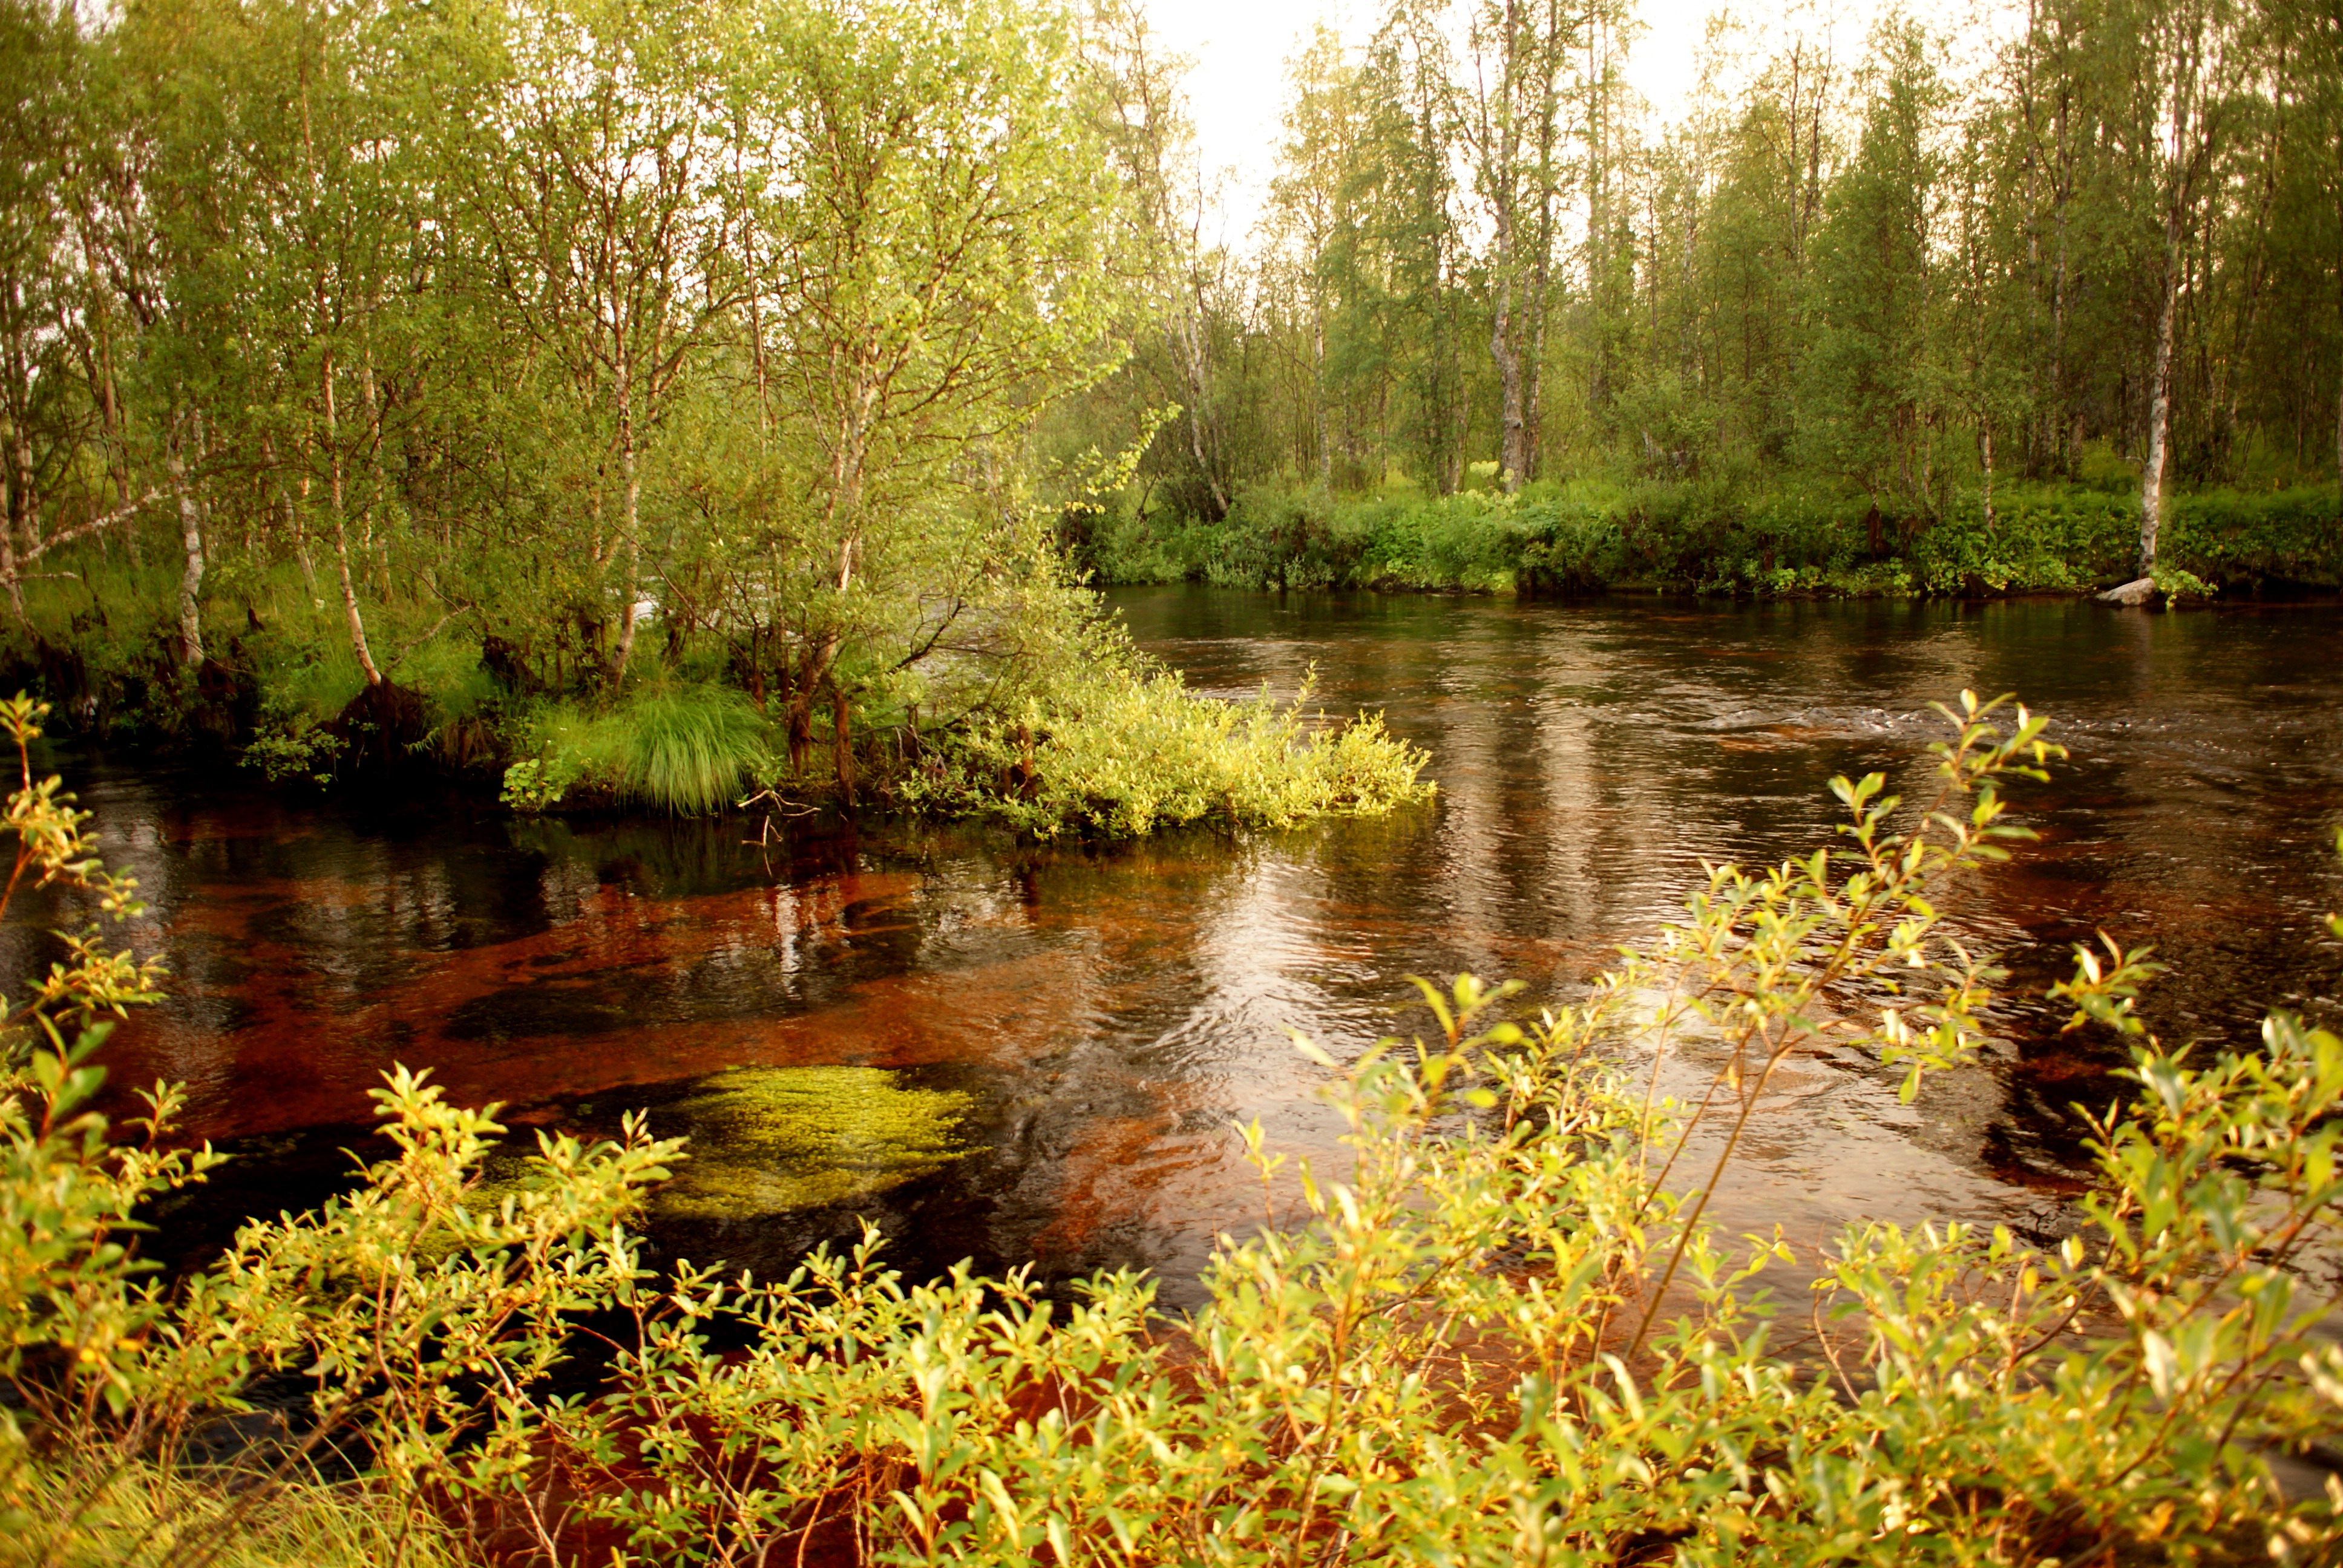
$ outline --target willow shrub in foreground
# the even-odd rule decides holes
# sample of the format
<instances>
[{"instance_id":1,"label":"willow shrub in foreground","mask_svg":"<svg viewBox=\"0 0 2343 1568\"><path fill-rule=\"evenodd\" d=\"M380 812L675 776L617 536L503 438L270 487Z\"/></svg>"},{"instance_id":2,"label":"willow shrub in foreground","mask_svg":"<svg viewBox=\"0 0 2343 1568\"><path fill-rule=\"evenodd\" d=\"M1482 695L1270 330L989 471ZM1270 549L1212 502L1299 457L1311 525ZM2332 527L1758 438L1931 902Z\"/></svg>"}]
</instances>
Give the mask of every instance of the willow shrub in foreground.
<instances>
[{"instance_id":1,"label":"willow shrub in foreground","mask_svg":"<svg viewBox=\"0 0 2343 1568\"><path fill-rule=\"evenodd\" d=\"M645 1272L618 1219L677 1151L632 1134L618 1147L540 1141L538 1179L490 1205L471 1182L498 1129L400 1073L380 1096L397 1149L358 1191L314 1215L248 1227L224 1261L174 1297L140 1291L116 1242L137 1192L200 1175L200 1165L99 1141L61 981L36 1004L5 1115L10 1539L43 1561L168 1562L119 1494L186 1469L189 1434L266 1368L307 1380L312 1418L236 1479L244 1519L281 1523L272 1487L327 1446L367 1458L375 1483L350 1507L469 1518L553 1559L588 1536L640 1562L1161 1563L1987 1563L2326 1560L2342 1547L2335 1496L2290 1503L2271 1484L2266 1457L2330 1430L2343 1397L2343 1356L2311 1332L2332 1297L2316 1262L2334 1239L2343 1040L2274 1017L2260 1053L2192 1063L2147 1040L2130 1010L2143 960L2084 954L2058 1000L2134 1041L2138 1101L2096 1129L2100 1186L2056 1249L1966 1226L1852 1229L1822 1261L1815 1351L1793 1361L1749 1275L1779 1243L1732 1252L1701 1222L1704 1201L1780 1064L1821 1041L1864 1044L1917 1075L1969 1059L1995 974L1940 930L1932 898L2012 839L1996 784L2051 755L2023 710L2006 737L1971 701L1943 748L1936 798L1916 812L1885 797L1877 777L1835 784L1850 812L1847 846L1758 873L1721 866L1679 922L1574 1006L1521 1027L1470 977L1426 996L1437 1030L1330 1071L1355 1161L1343 1175L1302 1171L1307 1222L1219 1247L1198 1313L1166 1322L1137 1275L1096 1278L1073 1311L1053 1310L1022 1278L909 1282L880 1267L872 1241L774 1282ZM585 1307L610 1360L591 1392L556 1398L543 1381ZM1682 1052L1714 1073L1693 1107L1657 1099L1661 1060ZM1279 1168L1256 1126L1245 1134L1266 1178Z\"/></svg>"}]
</instances>

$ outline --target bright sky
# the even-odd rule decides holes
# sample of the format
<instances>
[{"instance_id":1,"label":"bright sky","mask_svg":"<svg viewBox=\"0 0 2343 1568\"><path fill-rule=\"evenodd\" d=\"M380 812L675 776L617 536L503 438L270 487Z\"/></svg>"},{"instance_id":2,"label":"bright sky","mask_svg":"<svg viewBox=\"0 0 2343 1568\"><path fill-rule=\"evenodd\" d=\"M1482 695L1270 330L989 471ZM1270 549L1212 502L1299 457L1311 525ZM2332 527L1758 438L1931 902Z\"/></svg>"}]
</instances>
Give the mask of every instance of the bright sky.
<instances>
[{"instance_id":1,"label":"bright sky","mask_svg":"<svg viewBox=\"0 0 2343 1568\"><path fill-rule=\"evenodd\" d=\"M1195 61L1187 83L1204 169L1230 171L1223 201L1225 243L1242 247L1261 210L1280 143L1286 60L1299 52L1321 19L1353 45L1363 40L1383 10L1382 0L1141 0L1153 29L1171 49ZM1675 117L1696 78L1694 55L1709 16L1724 0L1643 0L1638 15L1644 30L1631 52L1627 75L1664 119ZM1836 52L1850 65L1859 56L1871 19L1885 7L1880 0L1824 0L1798 7L1808 28L1815 25L1817 9L1829 16ZM1750 43L1763 49L1784 26L1795 0L1745 0L1732 9L1745 21ZM1956 15L2009 9L2008 0L1920 0L1905 7L1944 26Z\"/></svg>"}]
</instances>

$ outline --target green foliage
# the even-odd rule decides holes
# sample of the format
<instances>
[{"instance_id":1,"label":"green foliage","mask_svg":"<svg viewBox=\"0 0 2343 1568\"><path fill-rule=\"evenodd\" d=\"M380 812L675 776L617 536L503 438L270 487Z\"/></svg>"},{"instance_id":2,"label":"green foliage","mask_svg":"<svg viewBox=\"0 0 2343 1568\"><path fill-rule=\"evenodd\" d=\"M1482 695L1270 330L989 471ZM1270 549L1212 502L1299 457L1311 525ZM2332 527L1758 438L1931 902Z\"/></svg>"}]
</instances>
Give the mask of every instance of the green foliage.
<instances>
[{"instance_id":1,"label":"green foliage","mask_svg":"<svg viewBox=\"0 0 2343 1568\"><path fill-rule=\"evenodd\" d=\"M549 809L578 791L681 815L705 814L736 802L748 779L769 762L767 723L737 690L713 685L675 682L633 687L615 707L568 701L544 705L522 719L518 749L528 753L506 771L506 803L531 810Z\"/></svg>"},{"instance_id":2,"label":"green foliage","mask_svg":"<svg viewBox=\"0 0 2343 1568\"><path fill-rule=\"evenodd\" d=\"M263 711L257 732L245 749L243 764L259 770L272 784L302 780L323 786L332 781L334 766L347 748L345 739L326 728L324 721L338 711L338 704L322 715L293 691L279 689L264 694Z\"/></svg>"},{"instance_id":3,"label":"green foliage","mask_svg":"<svg viewBox=\"0 0 2343 1568\"><path fill-rule=\"evenodd\" d=\"M1419 778L1427 755L1385 732L1379 716L1365 714L1341 723L1305 714L1309 688L1281 707L1264 692L1249 701L1223 703L1198 698L1174 672L1132 674L1110 668L1060 683L1017 715L975 725L902 784L906 799L987 813L1040 838L1076 832L1119 839L1199 822L1242 828L1287 827L1326 814L1378 814L1429 797L1433 786Z\"/></svg>"},{"instance_id":4,"label":"green foliage","mask_svg":"<svg viewBox=\"0 0 2343 1568\"><path fill-rule=\"evenodd\" d=\"M2257 491L2215 489L2180 496L2169 503L2158 562L2181 567L2211 582L2234 583L2267 579L2325 586L2343 586L2343 487L2308 487Z\"/></svg>"},{"instance_id":5,"label":"green foliage","mask_svg":"<svg viewBox=\"0 0 2343 1568\"><path fill-rule=\"evenodd\" d=\"M2137 498L2070 484L2016 483L1997 487L1989 518L1976 491L1964 490L1940 513L1877 518L1865 495L1818 485L1743 483L1722 479L1526 487L1516 496L1389 494L1353 500L1249 490L1218 525L1173 519L1142 525L1119 515L1092 532L1088 564L1107 582L1201 580L1236 587L1456 588L1471 591L1584 592L1608 588L1663 588L1773 597L2088 592L2129 576L2137 545ZM2332 487L2264 492L2216 491L2174 498L2160 559L2209 584L2343 584L2343 505Z\"/></svg>"},{"instance_id":6,"label":"green foliage","mask_svg":"<svg viewBox=\"0 0 2343 1568\"><path fill-rule=\"evenodd\" d=\"M381 679L421 698L431 754L459 771L537 761L518 798L558 799L524 720L531 707L574 709L586 792L681 811L710 810L763 770L762 717L776 699L797 773L826 722L850 796L857 719L1013 700L1094 613L1050 546L1028 432L1049 406L1110 371L1123 355L1125 211L1074 9L1053 0L822 0L816 4L498 0L235 7L168 0L83 18L49 0L0 11L20 116L0 136L0 257L25 284L0 310L0 420L14 445L1 573L11 650L73 720L251 743L255 768L300 780L328 771L311 733Z\"/></svg>"},{"instance_id":7,"label":"green foliage","mask_svg":"<svg viewBox=\"0 0 2343 1568\"><path fill-rule=\"evenodd\" d=\"M1177 535L1218 528L1259 487L1363 501L1401 475L1426 496L1498 487L1502 466L1528 481L1729 481L1748 491L1843 487L1911 531L1937 527L2012 484L2072 483L2130 499L2138 532L2151 425L2167 491L2318 489L2343 477L2343 37L2317 5L2199 0L2040 0L2012 27L1883 11L1859 53L1796 11L1762 23L1720 12L1704 38L1687 40L1684 101L1659 118L1630 89L1637 6L1599 0L1569 21L1484 0L1390 0L1345 40L1328 30L1289 62L1284 135L1252 254L1215 249L1192 203L1161 201L1148 216L1179 286L1146 322L1130 370L1058 420L1065 450L1127 439L1168 397L1183 404L1186 427L1151 448L1123 504L1154 522L1136 549L1106 548L1133 580L1224 572L1269 586L1312 581L1307 552L1184 549ZM1668 579L1788 591L1911 591L1937 578L2051 589L2105 582L2094 559L2045 572L1989 538L1935 574L1896 538L1894 568L1737 555ZM2327 566L2185 561L2207 580L2334 581L2330 548L2308 528L2286 533ZM1280 525L1255 515L1245 536L1274 537Z\"/></svg>"},{"instance_id":8,"label":"green foliage","mask_svg":"<svg viewBox=\"0 0 2343 1568\"><path fill-rule=\"evenodd\" d=\"M2219 589L2187 571L2159 563L2151 574L2156 592L2164 598L2167 605L2207 601L2217 595Z\"/></svg>"},{"instance_id":9,"label":"green foliage","mask_svg":"<svg viewBox=\"0 0 2343 1568\"><path fill-rule=\"evenodd\" d=\"M585 769L574 754L566 749L557 749L550 756L525 758L506 768L499 791L500 803L525 814L534 815L557 808L582 776Z\"/></svg>"},{"instance_id":10,"label":"green foliage","mask_svg":"<svg viewBox=\"0 0 2343 1568\"><path fill-rule=\"evenodd\" d=\"M1384 1042L1345 1069L1300 1041L1330 1071L1353 1159L1340 1177L1302 1170L1305 1225L1222 1243L1203 1278L1208 1304L1172 1326L1152 1319L1150 1285L1131 1274L1099 1278L1071 1311L1052 1311L1021 1280L908 1282L876 1266L874 1239L763 1287L679 1278L608 1400L561 1425L579 1462L649 1467L591 1502L650 1558L719 1562L796 1549L810 1520L838 1519L886 1562L1613 1562L1661 1550L1674 1563L2045 1563L2090 1558L2319 1560L2339 1543L2336 1500L2284 1500L2263 1456L2323 1428L2328 1394L2294 1373L2303 1362L2343 1390L2292 1265L2334 1234L2343 1040L2274 1021L2270 1052L2193 1070L2143 1044L2140 1104L2098 1127L2103 1196L2084 1208L2085 1231L2049 1251L1969 1226L1856 1227L1825 1253L1815 1302L1829 1376L1803 1378L1768 1348L1775 1311L1747 1282L1781 1243L1728 1257L1664 1178L1690 1127L1605 1060L1620 1045L1722 1030L1730 1044L1711 1102L1745 1122L1774 1061L1825 1034L1930 1070L1969 1058L1992 975L1937 928L1931 887L1996 857L2010 839L1994 784L2053 755L2026 715L2001 736L1974 700L1957 716L1934 808L1914 817L1868 780L1838 780L1853 848L1755 874L1724 867L1654 953L1600 982L1588 1001L1524 1027L1494 1020L1504 994L1465 978L1423 994L1438 1028L1425 1039ZM2140 960L2085 955L2057 997L2128 1033ZM1282 1166L1256 1125L1245 1136L1266 1177Z\"/></svg>"},{"instance_id":11,"label":"green foliage","mask_svg":"<svg viewBox=\"0 0 2343 1568\"><path fill-rule=\"evenodd\" d=\"M165 1141L177 1092L163 1084L146 1093L146 1115L119 1130L89 1108L105 1075L92 1061L115 1015L156 999L157 970L100 945L96 929L64 936L68 954L7 1006L0 1081L0 1526L21 1560L37 1563L351 1562L387 1541L412 1540L426 1562L441 1534L432 1500L482 1499L526 1470L534 1405L525 1391L559 1359L570 1313L627 1287L633 1265L612 1229L676 1151L631 1123L622 1142L586 1150L569 1139L538 1140L533 1188L484 1211L463 1202L468 1182L501 1129L488 1114L447 1106L438 1090L401 1069L376 1096L396 1153L367 1167L360 1189L312 1213L248 1225L213 1267L168 1294L153 1288L134 1247L140 1203L203 1177L220 1157ZM17 863L8 889L55 882L84 890L104 917L126 920L140 911L131 881L107 874L85 849L82 823L54 778L35 782L27 762L7 809ZM242 1396L254 1377L274 1372L309 1384L305 1418L216 1477L183 1469L208 1428L248 1410ZM363 1493L316 1483L323 1461L369 1454L373 1478ZM46 709L19 696L0 711L22 759Z\"/></svg>"}]
</instances>

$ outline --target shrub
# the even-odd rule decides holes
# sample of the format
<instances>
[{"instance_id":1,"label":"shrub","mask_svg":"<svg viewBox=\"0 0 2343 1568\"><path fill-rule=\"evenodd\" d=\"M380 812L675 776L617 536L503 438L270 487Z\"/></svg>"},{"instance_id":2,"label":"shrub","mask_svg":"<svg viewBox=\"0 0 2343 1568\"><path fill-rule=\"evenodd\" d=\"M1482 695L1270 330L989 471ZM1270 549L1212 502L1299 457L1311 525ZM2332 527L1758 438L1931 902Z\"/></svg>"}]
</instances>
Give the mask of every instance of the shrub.
<instances>
[{"instance_id":1,"label":"shrub","mask_svg":"<svg viewBox=\"0 0 2343 1568\"><path fill-rule=\"evenodd\" d=\"M2133 1009L2146 955L2085 950L2052 1000L2130 1043L2138 1098L2093 1122L2098 1186L2055 1247L1964 1225L1851 1228L1820 1261L1813 1368L1772 1349L1775 1310L1749 1283L1779 1239L1729 1252L1701 1217L1720 1163L1687 1195L1668 1179L1706 1121L1726 1161L1780 1064L1828 1040L1925 1073L1972 1060L1997 973L1945 930L1935 900L2026 835L2006 820L1998 788L2052 759L2039 719L1966 700L1939 753L1935 798L1906 809L1874 777L1833 782L1849 814L1844 845L1759 872L1717 866L1683 919L1575 1003L1524 1025L1503 1019L1505 988L1422 986L1433 1029L1342 1066L1304 1040L1348 1126L1349 1170L1301 1172L1307 1222L1219 1245L1192 1317L1163 1320L1142 1277L1102 1275L1061 1310L1020 1276L910 1282L879 1265L875 1237L764 1283L684 1265L653 1280L619 1222L676 1151L640 1134L593 1151L543 1137L524 1178L485 1195L477 1174L499 1128L397 1071L378 1097L397 1153L318 1213L247 1226L226 1259L172 1294L141 1289L123 1238L139 1196L201 1175L210 1158L116 1141L87 1110L96 1015L151 996L151 977L84 936L23 1009L0 1123L7 1398L0 1402L11 1543L55 1562L119 1544L105 1498L126 1486L178 1507L188 1432L265 1368L297 1374L312 1392L286 1458L202 1507L206 1553L337 1500L370 1518L413 1518L428 1502L556 1559L594 1524L611 1561L748 1564L847 1547L860 1560L905 1563L2003 1563L2332 1560L2343 1545L2343 1496L2286 1498L2268 1462L2329 1431L2343 1401L2343 1352L2318 1332L2328 1302L2311 1282L2343 1197L2343 1039L2274 1015L2259 1052L2192 1062L2148 1040ZM89 886L107 912L127 913L129 890L88 862L67 807L28 776L10 806L25 865ZM582 1312L609 1357L593 1387L556 1398L543 1382ZM288 1494L281 1480L331 1442L367 1464L367 1486ZM1694 1039L1718 1066L1698 1104L1658 1099L1660 1062ZM1256 1123L1242 1132L1266 1180L1282 1165Z\"/></svg>"},{"instance_id":2,"label":"shrub","mask_svg":"<svg viewBox=\"0 0 2343 1568\"><path fill-rule=\"evenodd\" d=\"M1430 796L1433 787L1419 777L1427 758L1421 750L1390 736L1374 714L1336 723L1305 715L1309 687L1282 708L1263 693L1248 702L1217 702L1191 694L1175 672L1134 673L1109 667L1061 683L1028 701L1019 717L981 719L900 786L907 801L990 816L1041 839L1071 832L1121 839L1200 822L1242 828L1288 827L1323 814L1375 814Z\"/></svg>"},{"instance_id":3,"label":"shrub","mask_svg":"<svg viewBox=\"0 0 2343 1568\"><path fill-rule=\"evenodd\" d=\"M1263 488L1246 491L1222 523L1121 520L1093 538L1088 564L1111 582L1199 580L1233 587L1445 588L1576 592L1634 585L1765 596L2086 592L2130 576L2137 548L2137 490L2094 484L2004 482L1989 525L1977 492L1954 493L1941 517L1880 518L1875 539L1866 497L1811 480L1739 477L1610 485L1529 485L1516 496L1388 494L1341 500ZM2171 498L2160 553L2167 565L2213 582L2343 583L2343 504L2333 486L2263 492L2205 491Z\"/></svg>"},{"instance_id":4,"label":"shrub","mask_svg":"<svg viewBox=\"0 0 2343 1568\"><path fill-rule=\"evenodd\" d=\"M2329 587L2343 584L2343 491L2331 485L2259 492L2213 490L2176 498L2170 511L2159 559L2215 581L2235 582L2269 579Z\"/></svg>"},{"instance_id":5,"label":"shrub","mask_svg":"<svg viewBox=\"0 0 2343 1568\"><path fill-rule=\"evenodd\" d=\"M2308 1562L2342 1545L2332 1502L2288 1503L2270 1483L2264 1455L2319 1431L2343 1385L2343 1358L2316 1338L2324 1302L2298 1288L2297 1269L2333 1231L2343 1040L2274 1020L2267 1053L2190 1068L2142 1040L2130 1006L2142 960L2086 954L2058 998L2136 1040L2139 1104L2097 1126L2102 1194L2083 1207L2084 1232L2046 1251L1976 1227L1856 1227L1825 1259L1825 1377L1807 1377L1767 1349L1772 1311L1743 1292L1779 1242L1730 1258L1664 1178L1694 1121L1720 1115L1728 1155L1776 1064L1828 1036L1859 1040L1917 1072L1968 1060L1994 974L1940 930L1931 890L1997 856L2009 838L1994 785L2046 756L2036 719L1996 736L1974 704L1943 752L1944 783L1932 809L1903 814L1875 778L1835 786L1851 810L1852 848L1755 874L1719 867L1681 925L1578 1005L1524 1028L1492 1020L1499 996L1466 978L1425 996L1438 1029L1426 1040L1382 1045L1334 1078L1355 1164L1342 1179L1304 1171L1307 1225L1221 1245L1193 1318L1161 1324L1143 1279L1110 1275L1060 1314L1020 1279L911 1283L876 1267L875 1242L729 1295L704 1273L679 1280L608 1400L563 1425L581 1463L618 1451L651 1475L595 1493L589 1505L651 1556L727 1562L800 1549L824 1523L888 1562L2028 1563L2244 1555ZM1657 1055L1694 1030L1725 1058L1704 1109L1671 1111L1605 1060L1625 1035ZM1265 1175L1279 1166L1255 1124L1245 1136Z\"/></svg>"}]
</instances>

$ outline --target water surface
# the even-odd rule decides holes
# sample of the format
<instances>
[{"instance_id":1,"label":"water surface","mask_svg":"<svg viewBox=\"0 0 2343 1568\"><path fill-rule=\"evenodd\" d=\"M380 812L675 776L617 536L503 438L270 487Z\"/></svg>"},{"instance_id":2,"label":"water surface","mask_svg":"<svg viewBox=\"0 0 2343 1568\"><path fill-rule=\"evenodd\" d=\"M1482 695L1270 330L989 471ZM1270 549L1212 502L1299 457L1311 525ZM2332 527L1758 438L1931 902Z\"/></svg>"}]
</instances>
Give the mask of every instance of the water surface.
<instances>
[{"instance_id":1,"label":"water surface","mask_svg":"<svg viewBox=\"0 0 2343 1568\"><path fill-rule=\"evenodd\" d=\"M2343 610L2292 606L2157 615L2070 602L1742 606L1259 594L1179 588L1114 595L1137 639L1212 693L1294 692L1311 668L1329 710L1372 707L1432 754L1438 802L1391 817L1240 839L1192 832L1112 849L1021 847L995 831L864 821L759 844L736 822L521 821L456 799L292 802L243 784L67 753L114 862L136 873L154 909L136 935L170 965L171 1000L116 1037L115 1081L185 1081L187 1131L242 1155L212 1192L166 1215L166 1246L214 1244L237 1216L313 1199L367 1149L367 1091L394 1061L428 1069L459 1100L504 1101L516 1125L608 1132L628 1109L698 1139L711 1163L651 1225L661 1252L772 1265L871 1220L913 1265L1031 1263L1053 1279L1120 1264L1157 1270L1181 1302L1217 1233L1291 1211L1291 1191L1262 1191L1231 1125L1259 1118L1273 1146L1340 1163L1315 1069L1287 1040L1300 1028L1342 1057L1403 1026L1407 974L1518 977L1532 1005L1562 998L1672 912L1715 858L1770 860L1818 843L1835 820L1828 776L1877 769L1913 792L1926 782L1932 699L2013 689L2049 715L2074 758L2016 800L2044 840L1952 898L1959 930L2006 957L2015 973L1990 1059L1897 1103L1894 1075L1846 1055L1804 1059L1784 1080L1716 1212L1729 1224L1814 1243L1851 1218L2040 1219L2077 1188L2072 1101L2106 1102L2111 1057L2029 1000L2095 930L2156 945L2173 970L2145 1010L2166 1034L2244 1043L2270 1006L2336 1018L2343 966L2317 917L2343 904L2332 832L2343 814ZM33 948L12 931L0 967L19 973Z\"/></svg>"}]
</instances>

